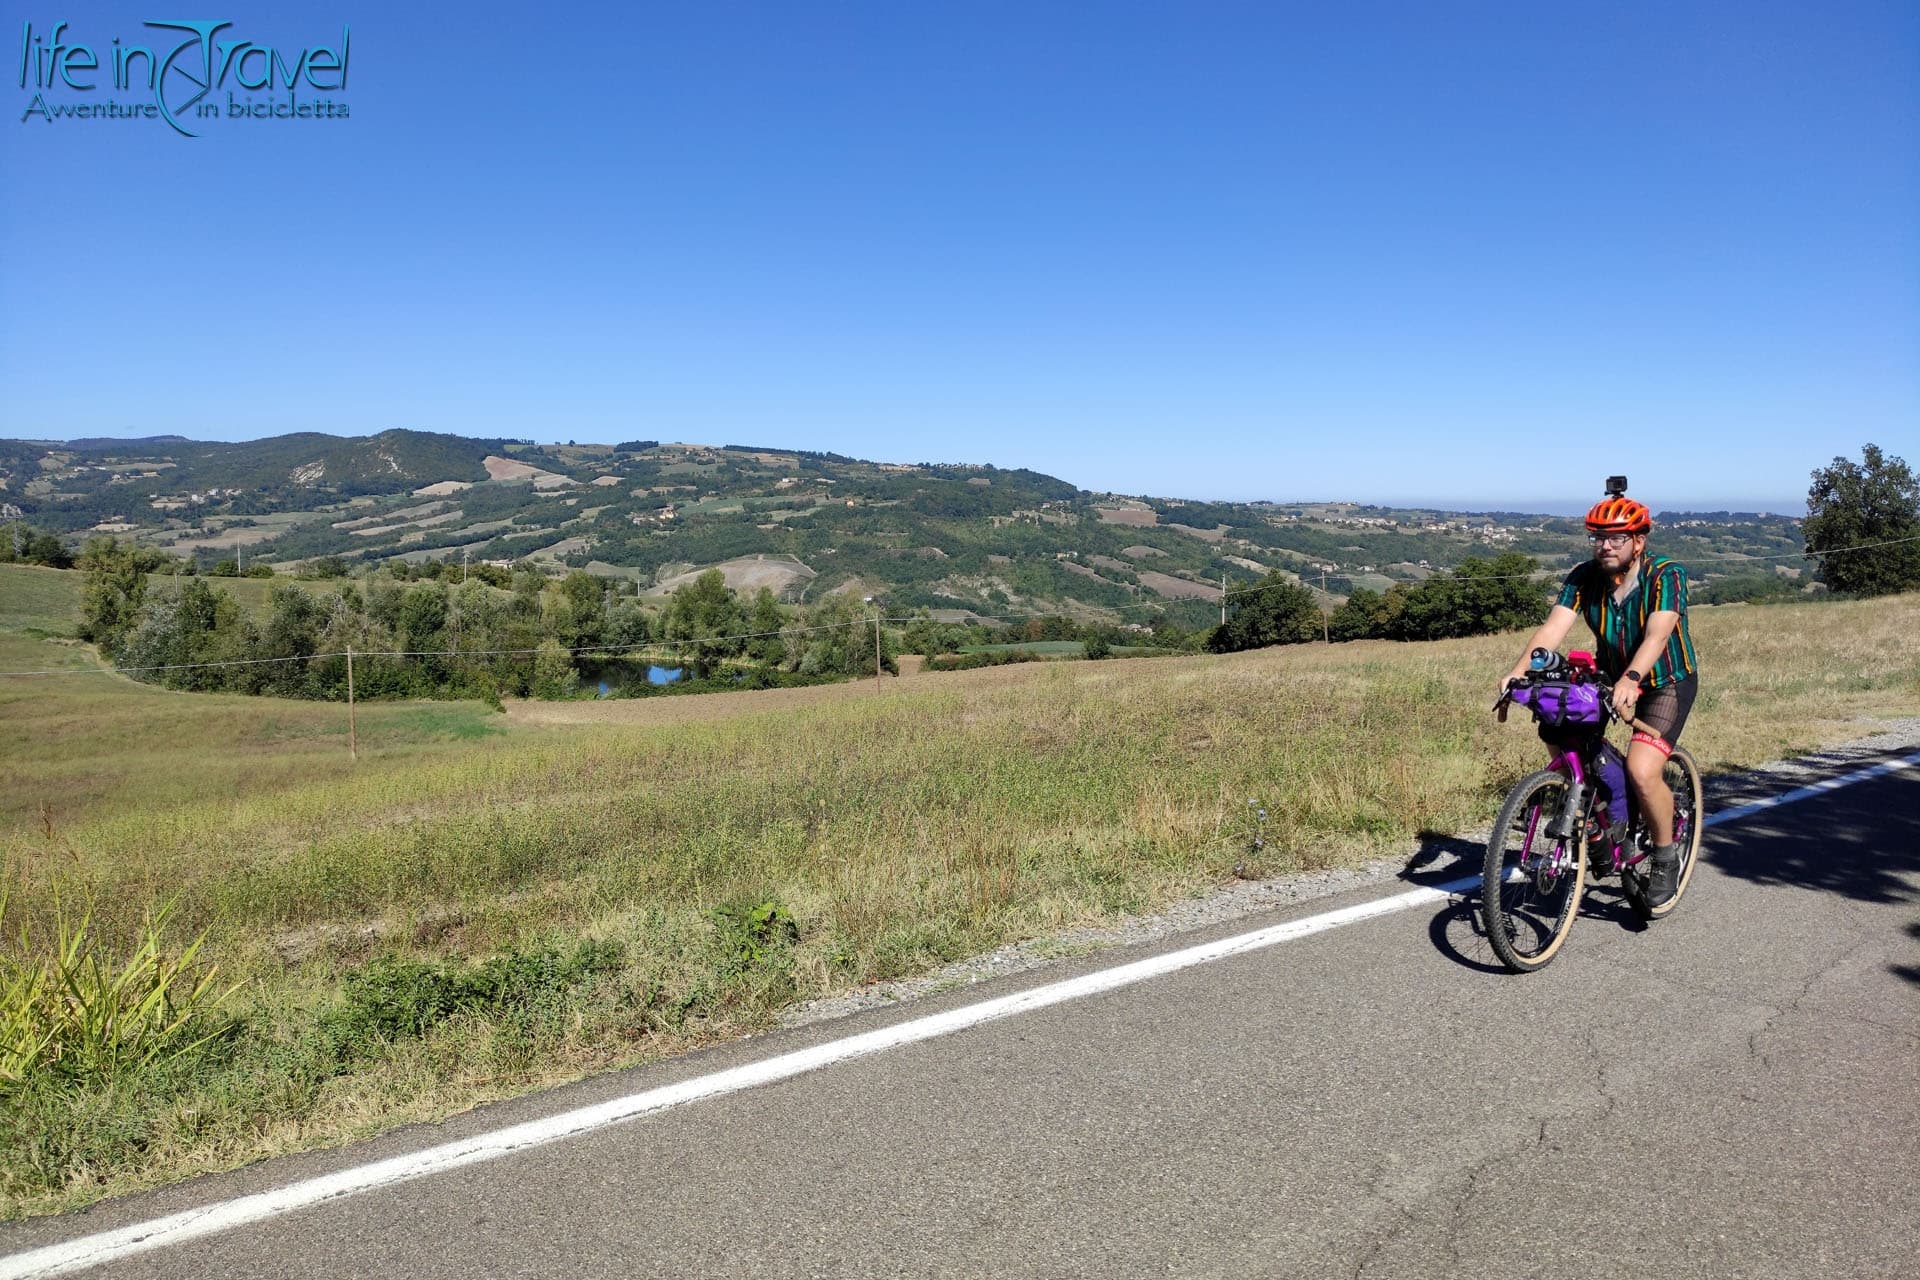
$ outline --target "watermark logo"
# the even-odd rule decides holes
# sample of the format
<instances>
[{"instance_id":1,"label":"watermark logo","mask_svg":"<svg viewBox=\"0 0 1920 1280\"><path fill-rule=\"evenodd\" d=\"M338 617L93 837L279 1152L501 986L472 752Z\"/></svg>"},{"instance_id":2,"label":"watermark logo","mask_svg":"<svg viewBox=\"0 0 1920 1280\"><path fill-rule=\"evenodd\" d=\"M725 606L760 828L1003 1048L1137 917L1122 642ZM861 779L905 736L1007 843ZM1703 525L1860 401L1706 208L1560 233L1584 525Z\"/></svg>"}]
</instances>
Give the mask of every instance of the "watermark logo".
<instances>
[{"instance_id":1,"label":"watermark logo","mask_svg":"<svg viewBox=\"0 0 1920 1280\"><path fill-rule=\"evenodd\" d=\"M337 44L318 44L293 50L251 40L228 38L237 24L230 21L146 21L145 43L125 42L115 36L104 50L76 41L69 33L72 24L61 20L48 27L22 24L18 85L31 93L20 120L48 122L87 119L160 119L184 136L195 137L208 119L337 120L349 118L349 105L343 96L349 83L350 29L343 24ZM93 97L104 89L132 96L105 100Z\"/></svg>"}]
</instances>

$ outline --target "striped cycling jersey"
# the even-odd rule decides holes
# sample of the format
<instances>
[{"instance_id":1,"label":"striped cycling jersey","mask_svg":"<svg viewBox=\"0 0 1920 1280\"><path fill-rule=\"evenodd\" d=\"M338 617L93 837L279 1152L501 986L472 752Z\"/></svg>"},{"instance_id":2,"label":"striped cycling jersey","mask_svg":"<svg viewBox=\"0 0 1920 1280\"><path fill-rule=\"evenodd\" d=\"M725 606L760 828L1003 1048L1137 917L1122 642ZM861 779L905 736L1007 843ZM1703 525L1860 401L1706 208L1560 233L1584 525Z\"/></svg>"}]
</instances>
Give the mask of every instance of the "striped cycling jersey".
<instances>
[{"instance_id":1,"label":"striped cycling jersey","mask_svg":"<svg viewBox=\"0 0 1920 1280\"><path fill-rule=\"evenodd\" d=\"M1597 561L1588 560L1575 568L1565 579L1558 603L1583 614L1598 641L1597 663L1608 678L1618 680L1646 635L1648 617L1659 611L1673 611L1680 619L1658 660L1645 675L1642 688L1653 689L1673 684L1697 673L1697 656L1691 641L1687 618L1687 578L1682 566L1670 558L1648 554L1642 559L1638 581L1623 601L1613 600L1613 585Z\"/></svg>"}]
</instances>

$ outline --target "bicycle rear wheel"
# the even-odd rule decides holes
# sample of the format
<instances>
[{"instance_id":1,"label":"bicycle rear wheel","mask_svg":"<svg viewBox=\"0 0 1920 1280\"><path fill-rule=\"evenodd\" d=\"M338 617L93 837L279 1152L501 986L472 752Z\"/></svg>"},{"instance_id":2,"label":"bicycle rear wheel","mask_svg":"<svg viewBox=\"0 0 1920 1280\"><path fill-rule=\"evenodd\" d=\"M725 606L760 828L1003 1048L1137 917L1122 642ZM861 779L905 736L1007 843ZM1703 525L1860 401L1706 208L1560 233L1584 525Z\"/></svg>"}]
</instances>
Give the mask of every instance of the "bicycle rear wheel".
<instances>
[{"instance_id":1,"label":"bicycle rear wheel","mask_svg":"<svg viewBox=\"0 0 1920 1280\"><path fill-rule=\"evenodd\" d=\"M1627 898L1635 913L1644 920L1658 919L1672 913L1685 892L1696 865L1704 827L1704 807L1701 777L1696 763L1684 749L1675 748L1663 768L1663 778L1673 797L1674 813L1674 839L1681 856L1678 884L1674 895L1659 907L1648 906L1644 881L1632 882Z\"/></svg>"},{"instance_id":2,"label":"bicycle rear wheel","mask_svg":"<svg viewBox=\"0 0 1920 1280\"><path fill-rule=\"evenodd\" d=\"M1497 818L1486 850L1482 880L1482 918L1491 944L1503 963L1513 972L1533 972L1551 961L1569 934L1577 913L1584 881L1585 859L1577 837L1550 839L1546 831L1567 802L1569 779L1550 769L1528 776L1513 788Z\"/></svg>"}]
</instances>

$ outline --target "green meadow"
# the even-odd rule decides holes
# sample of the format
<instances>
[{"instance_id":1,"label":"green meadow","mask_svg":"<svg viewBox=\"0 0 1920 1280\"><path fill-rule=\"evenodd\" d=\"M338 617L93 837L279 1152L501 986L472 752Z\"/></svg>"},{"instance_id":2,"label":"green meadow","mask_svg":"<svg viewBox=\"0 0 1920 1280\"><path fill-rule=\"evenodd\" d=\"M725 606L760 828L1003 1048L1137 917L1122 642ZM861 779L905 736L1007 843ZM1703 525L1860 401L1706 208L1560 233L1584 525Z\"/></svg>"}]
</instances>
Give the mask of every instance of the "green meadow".
<instances>
[{"instance_id":1,"label":"green meadow","mask_svg":"<svg viewBox=\"0 0 1920 1280\"><path fill-rule=\"evenodd\" d=\"M13 1074L0 1062L0 1202L9 1216L45 1212L290 1150L323 1145L755 1030L793 1002L927 969L1001 944L1205 894L1236 874L1269 876L1411 850L1418 833L1472 830L1542 752L1528 727L1496 724L1487 705L1522 638L1275 648L1231 655L1050 662L893 679L812 704L780 706L720 693L712 717L659 722L524 723L474 703L372 703L357 708L359 760L348 758L345 706L163 691L111 674L72 634L78 574L0 565L0 670L63 673L0 679L0 843L5 869L0 981ZM1709 770L1732 769L1873 731L1872 717L1920 714L1920 595L1870 601L1700 609L1695 622L1706 682L1687 742ZM73 955L158 997L119 1023L46 994Z\"/></svg>"}]
</instances>

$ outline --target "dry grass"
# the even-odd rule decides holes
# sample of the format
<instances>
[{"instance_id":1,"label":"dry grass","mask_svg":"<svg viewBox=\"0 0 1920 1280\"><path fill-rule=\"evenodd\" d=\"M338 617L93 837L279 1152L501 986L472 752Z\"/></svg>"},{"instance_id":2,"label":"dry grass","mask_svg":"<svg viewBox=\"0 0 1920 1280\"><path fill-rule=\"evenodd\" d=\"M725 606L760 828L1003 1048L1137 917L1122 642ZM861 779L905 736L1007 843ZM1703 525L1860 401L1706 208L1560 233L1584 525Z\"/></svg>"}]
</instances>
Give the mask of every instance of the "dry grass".
<instances>
[{"instance_id":1,"label":"dry grass","mask_svg":"<svg viewBox=\"0 0 1920 1280\"><path fill-rule=\"evenodd\" d=\"M783 1002L919 971L1005 941L1160 905L1218 884L1248 857L1250 806L1267 809L1262 871L1277 873L1406 848L1416 832L1470 829L1542 752L1530 729L1490 717L1491 685L1521 644L1509 636L1422 645L1375 643L1104 663L1053 663L802 690L518 707L501 733L470 737L501 721L457 705L367 707L360 765L345 762L340 707L159 692L104 676L64 677L27 688L0 683L0 720L8 730L0 839L15 910L38 911L57 893L91 898L102 935L134 937L152 903L175 896L181 937L208 928L207 957L252 983L251 1037L230 1063L157 1091L147 1109L90 1095L33 1115L65 1136L64 1155L7 1184L10 1210L41 1209L456 1109L479 1099L658 1054L760 1024ZM1920 595L1872 602L1699 610L1695 625L1706 685L1686 741L1710 769L1748 764L1871 732L1868 717L1920 713ZM341 982L377 955L440 964L587 939L624 946L621 970L565 996L551 1024L458 1018L316 1083L269 1064L298 1057L340 999ZM798 939L743 967L715 908L773 902L798 924ZM104 1148L75 1137L118 1125L172 1137ZM0 659L50 644L0 635Z\"/></svg>"}]
</instances>

